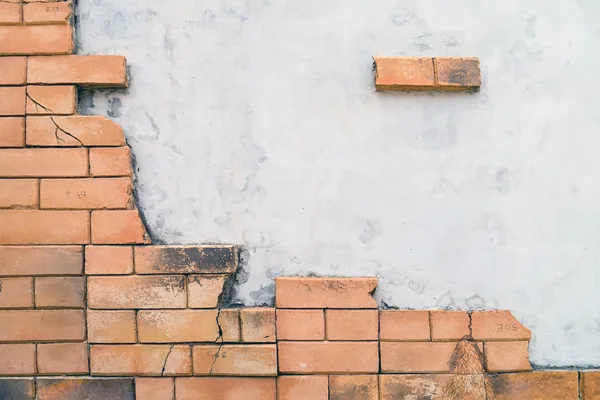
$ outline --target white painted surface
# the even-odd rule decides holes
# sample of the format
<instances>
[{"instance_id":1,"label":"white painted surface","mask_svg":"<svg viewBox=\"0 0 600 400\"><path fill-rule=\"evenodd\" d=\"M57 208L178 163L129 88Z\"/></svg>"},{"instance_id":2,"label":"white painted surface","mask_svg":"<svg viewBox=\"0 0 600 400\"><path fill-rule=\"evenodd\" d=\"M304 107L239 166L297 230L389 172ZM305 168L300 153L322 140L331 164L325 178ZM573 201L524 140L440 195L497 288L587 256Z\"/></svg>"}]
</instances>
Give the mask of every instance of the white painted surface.
<instances>
[{"instance_id":1,"label":"white painted surface","mask_svg":"<svg viewBox=\"0 0 600 400\"><path fill-rule=\"evenodd\" d=\"M133 76L128 92L103 92L82 101L88 113L110 115L123 126L136 158L140 205L153 236L167 243L226 242L247 245L249 261L237 295L247 306L273 301L272 277L297 274L380 275L379 300L401 308L510 308L533 332L532 361L540 365L600 364L600 159L599 40L600 2L593 0L418 1L218 0L79 0L79 52L127 55ZM483 90L476 95L377 93L373 90L371 56L376 55L456 55L480 57L484 76Z\"/></svg>"}]
</instances>

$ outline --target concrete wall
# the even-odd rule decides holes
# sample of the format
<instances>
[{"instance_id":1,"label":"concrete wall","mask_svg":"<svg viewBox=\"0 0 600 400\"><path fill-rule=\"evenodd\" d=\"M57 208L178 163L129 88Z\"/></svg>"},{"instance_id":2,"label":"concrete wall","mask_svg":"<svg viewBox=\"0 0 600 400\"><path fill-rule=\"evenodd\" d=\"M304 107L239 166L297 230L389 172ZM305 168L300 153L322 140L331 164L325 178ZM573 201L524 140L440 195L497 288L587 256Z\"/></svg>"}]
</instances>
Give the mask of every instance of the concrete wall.
<instances>
[{"instance_id":1,"label":"concrete wall","mask_svg":"<svg viewBox=\"0 0 600 400\"><path fill-rule=\"evenodd\" d=\"M353 0L178 0L78 0L79 53L126 54L131 66L131 87L125 92L86 93L81 102L83 112L110 116L123 126L136 158L140 206L153 237L166 243L224 242L245 245L246 270L239 275L238 301L250 306L273 302L273 276L299 274L380 276L377 298L382 305L410 308L510 309L533 331L532 362L555 366L600 364L600 218L599 98L595 89L599 84L600 2L593 0L509 0L492 2L431 0ZM373 87L371 57L375 55L460 55L481 57L484 83L480 94L376 93Z\"/></svg>"}]
</instances>

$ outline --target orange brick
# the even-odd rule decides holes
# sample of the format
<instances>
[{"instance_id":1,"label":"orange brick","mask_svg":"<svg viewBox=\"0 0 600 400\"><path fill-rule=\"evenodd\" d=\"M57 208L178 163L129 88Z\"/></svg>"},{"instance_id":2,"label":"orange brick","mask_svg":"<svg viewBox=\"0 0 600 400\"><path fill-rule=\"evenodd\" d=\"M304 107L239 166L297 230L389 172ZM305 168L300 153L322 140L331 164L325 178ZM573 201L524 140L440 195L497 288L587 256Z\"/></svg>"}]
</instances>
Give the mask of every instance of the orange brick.
<instances>
[{"instance_id":1,"label":"orange brick","mask_svg":"<svg viewBox=\"0 0 600 400\"><path fill-rule=\"evenodd\" d=\"M277 400L304 400L308 399L315 400L329 400L329 384L327 376L321 376L315 375L313 376L279 376L277 379Z\"/></svg>"},{"instance_id":2,"label":"orange brick","mask_svg":"<svg viewBox=\"0 0 600 400\"><path fill-rule=\"evenodd\" d=\"M74 49L73 34L72 28L68 26L0 26L0 55L35 55L58 54L68 54L72 53Z\"/></svg>"},{"instance_id":3,"label":"orange brick","mask_svg":"<svg viewBox=\"0 0 600 400\"><path fill-rule=\"evenodd\" d=\"M129 147L125 146L126 147L106 148L90 148L90 175L95 177L110 176L131 176L132 172L131 161L131 156Z\"/></svg>"},{"instance_id":4,"label":"orange brick","mask_svg":"<svg viewBox=\"0 0 600 400\"><path fill-rule=\"evenodd\" d=\"M190 275L188 278L188 308L213 308L217 307L219 297L223 291L223 287L228 275Z\"/></svg>"},{"instance_id":5,"label":"orange brick","mask_svg":"<svg viewBox=\"0 0 600 400\"><path fill-rule=\"evenodd\" d=\"M10 324L3 324L0 328L0 341L8 342L45 341L83 341L85 334L85 324L83 311L77 310L0 310L0 321L10 321Z\"/></svg>"},{"instance_id":6,"label":"orange brick","mask_svg":"<svg viewBox=\"0 0 600 400\"><path fill-rule=\"evenodd\" d=\"M71 146L123 146L126 144L124 134L122 128L114 122L102 116L85 116L74 115L70 116L33 116L27 117L27 124L26 141L28 146Z\"/></svg>"},{"instance_id":7,"label":"orange brick","mask_svg":"<svg viewBox=\"0 0 600 400\"><path fill-rule=\"evenodd\" d=\"M194 375L214 375L237 376L277 376L277 350L276 345L272 344L262 345L245 345L202 345L193 347L193 363Z\"/></svg>"},{"instance_id":8,"label":"orange brick","mask_svg":"<svg viewBox=\"0 0 600 400\"><path fill-rule=\"evenodd\" d=\"M25 128L25 119L17 117L10 117L6 118L0 118L0 147L24 147L25 143L25 138L24 134Z\"/></svg>"},{"instance_id":9,"label":"orange brick","mask_svg":"<svg viewBox=\"0 0 600 400\"><path fill-rule=\"evenodd\" d=\"M216 400L235 400L239 399L248 400L274 400L276 397L276 383L275 378L254 378L232 377L204 377L200 378L180 378L176 379L176 388L177 400L198 400L201 393L205 399Z\"/></svg>"},{"instance_id":10,"label":"orange brick","mask_svg":"<svg viewBox=\"0 0 600 400\"><path fill-rule=\"evenodd\" d=\"M33 375L36 373L35 368L35 344L0 344L0 375Z\"/></svg>"},{"instance_id":11,"label":"orange brick","mask_svg":"<svg viewBox=\"0 0 600 400\"><path fill-rule=\"evenodd\" d=\"M103 86L127 87L126 61L125 57L113 55L92 55L84 56L71 55L67 56L41 57L30 57L28 63L28 83L53 84L73 84Z\"/></svg>"},{"instance_id":12,"label":"orange brick","mask_svg":"<svg viewBox=\"0 0 600 400\"><path fill-rule=\"evenodd\" d=\"M345 400L349 399L358 400L379 400L378 375L332 375L329 379L329 389L330 393L329 398L331 400Z\"/></svg>"},{"instance_id":13,"label":"orange brick","mask_svg":"<svg viewBox=\"0 0 600 400\"><path fill-rule=\"evenodd\" d=\"M88 275L120 275L133 273L133 248L130 246L95 246L91 245L85 247L85 273Z\"/></svg>"},{"instance_id":14,"label":"orange brick","mask_svg":"<svg viewBox=\"0 0 600 400\"><path fill-rule=\"evenodd\" d=\"M0 85L23 85L26 83L27 57L0 57Z\"/></svg>"},{"instance_id":15,"label":"orange brick","mask_svg":"<svg viewBox=\"0 0 600 400\"><path fill-rule=\"evenodd\" d=\"M493 341L508 340L524 340L526 341L531 339L531 331L525 327L513 317L510 311L478 311L472 313L472 335L475 340L489 340Z\"/></svg>"},{"instance_id":16,"label":"orange brick","mask_svg":"<svg viewBox=\"0 0 600 400\"><path fill-rule=\"evenodd\" d=\"M113 211L94 211L91 214L92 244L123 244L150 243L150 240L137 210L115 210Z\"/></svg>"},{"instance_id":17,"label":"orange brick","mask_svg":"<svg viewBox=\"0 0 600 400\"><path fill-rule=\"evenodd\" d=\"M88 168L87 149L50 149L30 148L28 149L0 149L0 177L75 177L86 176Z\"/></svg>"},{"instance_id":18,"label":"orange brick","mask_svg":"<svg viewBox=\"0 0 600 400\"><path fill-rule=\"evenodd\" d=\"M374 57L375 67L376 72L375 79L375 85L377 90L384 90L415 91L430 90L434 88L435 84L434 67L432 58L406 57Z\"/></svg>"},{"instance_id":19,"label":"orange brick","mask_svg":"<svg viewBox=\"0 0 600 400\"><path fill-rule=\"evenodd\" d=\"M175 400L174 396L175 390L173 378L135 378L136 400Z\"/></svg>"},{"instance_id":20,"label":"orange brick","mask_svg":"<svg viewBox=\"0 0 600 400\"><path fill-rule=\"evenodd\" d=\"M39 115L58 114L72 114L76 113L77 93L75 86L30 86L27 86L27 101L26 110L27 114Z\"/></svg>"},{"instance_id":21,"label":"orange brick","mask_svg":"<svg viewBox=\"0 0 600 400\"><path fill-rule=\"evenodd\" d=\"M37 362L39 374L44 374L59 375L66 374L70 375L85 374L89 373L88 366L88 355L86 343L70 343L58 344L55 343L51 344L39 344L37 347Z\"/></svg>"},{"instance_id":22,"label":"orange brick","mask_svg":"<svg viewBox=\"0 0 600 400\"><path fill-rule=\"evenodd\" d=\"M66 25L70 23L72 12L72 7L71 2L68 1L64 2L57 2L37 3L25 4L23 7L23 20L25 25Z\"/></svg>"},{"instance_id":23,"label":"orange brick","mask_svg":"<svg viewBox=\"0 0 600 400\"><path fill-rule=\"evenodd\" d=\"M378 317L378 310L326 310L325 313L327 326L326 331L327 340L378 340L379 336Z\"/></svg>"},{"instance_id":24,"label":"orange brick","mask_svg":"<svg viewBox=\"0 0 600 400\"><path fill-rule=\"evenodd\" d=\"M158 311L138 311L138 332L139 342L162 343L185 342L239 342L240 338L239 317L239 310L233 310L210 310L162 310ZM223 334L219 335L219 324ZM217 326L217 316L220 322Z\"/></svg>"},{"instance_id":25,"label":"orange brick","mask_svg":"<svg viewBox=\"0 0 600 400\"><path fill-rule=\"evenodd\" d=\"M81 377L69 377L68 379L54 378L36 378L37 400L105 400L133 400L135 396L133 378L117 378L113 379Z\"/></svg>"},{"instance_id":26,"label":"orange brick","mask_svg":"<svg viewBox=\"0 0 600 400\"><path fill-rule=\"evenodd\" d=\"M4 276L25 275L81 275L83 266L82 246L0 246L0 275Z\"/></svg>"},{"instance_id":27,"label":"orange brick","mask_svg":"<svg viewBox=\"0 0 600 400\"><path fill-rule=\"evenodd\" d=\"M277 336L278 340L300 340L304 341L321 340L325 340L325 319L323 310L294 310L276 309L277 318L276 322L277 328Z\"/></svg>"},{"instance_id":28,"label":"orange brick","mask_svg":"<svg viewBox=\"0 0 600 400\"><path fill-rule=\"evenodd\" d=\"M278 308L377 308L377 304L371 295L375 291L377 284L377 278L312 278L290 277L277 277L276 282L276 302Z\"/></svg>"},{"instance_id":29,"label":"orange brick","mask_svg":"<svg viewBox=\"0 0 600 400\"><path fill-rule=\"evenodd\" d=\"M89 216L87 212L81 211L49 211L27 210L0 210L0 244L84 244L89 242Z\"/></svg>"},{"instance_id":30,"label":"orange brick","mask_svg":"<svg viewBox=\"0 0 600 400\"><path fill-rule=\"evenodd\" d=\"M427 341L431 340L429 322L429 311L385 310L380 312L380 337L382 341Z\"/></svg>"},{"instance_id":31,"label":"orange brick","mask_svg":"<svg viewBox=\"0 0 600 400\"><path fill-rule=\"evenodd\" d=\"M124 209L133 207L132 188L131 178L83 178L81 179L42 179L40 183L40 208L45 209Z\"/></svg>"},{"instance_id":32,"label":"orange brick","mask_svg":"<svg viewBox=\"0 0 600 400\"><path fill-rule=\"evenodd\" d=\"M12 87L0 87L0 116L20 116L25 114L25 101L26 90L24 86L16 86ZM0 26L0 31L3 29Z\"/></svg>"},{"instance_id":33,"label":"orange brick","mask_svg":"<svg viewBox=\"0 0 600 400\"><path fill-rule=\"evenodd\" d=\"M435 343L417 342L381 342L381 371L387 373L391 372L404 373L419 373L434 372L438 373L449 372L450 368L450 360L457 343L443 343L439 342Z\"/></svg>"},{"instance_id":34,"label":"orange brick","mask_svg":"<svg viewBox=\"0 0 600 400\"><path fill-rule=\"evenodd\" d=\"M435 57L434 63L436 74L436 84L438 89L449 91L471 90L481 87L481 76L479 58L440 57Z\"/></svg>"},{"instance_id":35,"label":"orange brick","mask_svg":"<svg viewBox=\"0 0 600 400\"><path fill-rule=\"evenodd\" d=\"M0 308L33 308L33 282L32 278L0 278Z\"/></svg>"},{"instance_id":36,"label":"orange brick","mask_svg":"<svg viewBox=\"0 0 600 400\"><path fill-rule=\"evenodd\" d=\"M485 380L482 374L475 375L433 374L403 374L399 375L383 374L379 376L380 400L391 400L411 398L416 399L447 400L445 399L468 400L474 400L493 399L493 397L487 397Z\"/></svg>"},{"instance_id":37,"label":"orange brick","mask_svg":"<svg viewBox=\"0 0 600 400\"><path fill-rule=\"evenodd\" d=\"M528 342L524 341L517 341L513 342L487 342L484 344L486 365L488 371L493 372L503 372L530 371L532 368L528 359Z\"/></svg>"},{"instance_id":38,"label":"orange brick","mask_svg":"<svg viewBox=\"0 0 600 400\"><path fill-rule=\"evenodd\" d=\"M92 345L90 351L90 366L92 375L116 376L125 375L150 376L180 376L191 375L192 370L190 346L184 345Z\"/></svg>"},{"instance_id":39,"label":"orange brick","mask_svg":"<svg viewBox=\"0 0 600 400\"><path fill-rule=\"evenodd\" d=\"M437 341L447 341L460 340L465 336L469 335L469 317L467 313L462 311L430 311L432 340Z\"/></svg>"},{"instance_id":40,"label":"orange brick","mask_svg":"<svg viewBox=\"0 0 600 400\"><path fill-rule=\"evenodd\" d=\"M379 366L378 342L278 342L279 369L281 373L318 374L357 373L378 373Z\"/></svg>"},{"instance_id":41,"label":"orange brick","mask_svg":"<svg viewBox=\"0 0 600 400\"><path fill-rule=\"evenodd\" d=\"M38 201L38 180L34 179L0 179L0 188L3 188L0 192L0 208L36 208Z\"/></svg>"},{"instance_id":42,"label":"orange brick","mask_svg":"<svg viewBox=\"0 0 600 400\"><path fill-rule=\"evenodd\" d=\"M0 25L20 25L22 22L22 8L20 4L3 2L0 2Z\"/></svg>"},{"instance_id":43,"label":"orange brick","mask_svg":"<svg viewBox=\"0 0 600 400\"><path fill-rule=\"evenodd\" d=\"M541 372L514 373L502 374L492 374L487 377L487 385L493 393L493 397L488 395L487 399L500 400L531 399L540 400L575 400L579 398L578 387L578 372ZM595 398L585 396L582 400L595 400Z\"/></svg>"},{"instance_id":44,"label":"orange brick","mask_svg":"<svg viewBox=\"0 0 600 400\"><path fill-rule=\"evenodd\" d=\"M84 306L84 301L85 283L83 277L38 277L35 281L35 303L37 308L51 307L64 308L80 308Z\"/></svg>"},{"instance_id":45,"label":"orange brick","mask_svg":"<svg viewBox=\"0 0 600 400\"><path fill-rule=\"evenodd\" d=\"M241 332L242 342L267 343L272 343L276 341L275 326L275 309L271 308L244 308L240 310Z\"/></svg>"},{"instance_id":46,"label":"orange brick","mask_svg":"<svg viewBox=\"0 0 600 400\"><path fill-rule=\"evenodd\" d=\"M134 311L113 311L87 310L88 341L92 343L136 343L136 316Z\"/></svg>"},{"instance_id":47,"label":"orange brick","mask_svg":"<svg viewBox=\"0 0 600 400\"><path fill-rule=\"evenodd\" d=\"M137 246L135 249L135 263L136 273L141 274L189 273L210 274L230 274L236 272L238 255L236 246L228 245L168 245L166 246Z\"/></svg>"},{"instance_id":48,"label":"orange brick","mask_svg":"<svg viewBox=\"0 0 600 400\"><path fill-rule=\"evenodd\" d=\"M596 399L600 399L600 371L590 371L588 372L581 372L581 390L582 400Z\"/></svg>"},{"instance_id":49,"label":"orange brick","mask_svg":"<svg viewBox=\"0 0 600 400\"><path fill-rule=\"evenodd\" d=\"M90 276L87 281L88 285L88 307L95 309L128 309L179 308L186 308L185 276Z\"/></svg>"}]
</instances>

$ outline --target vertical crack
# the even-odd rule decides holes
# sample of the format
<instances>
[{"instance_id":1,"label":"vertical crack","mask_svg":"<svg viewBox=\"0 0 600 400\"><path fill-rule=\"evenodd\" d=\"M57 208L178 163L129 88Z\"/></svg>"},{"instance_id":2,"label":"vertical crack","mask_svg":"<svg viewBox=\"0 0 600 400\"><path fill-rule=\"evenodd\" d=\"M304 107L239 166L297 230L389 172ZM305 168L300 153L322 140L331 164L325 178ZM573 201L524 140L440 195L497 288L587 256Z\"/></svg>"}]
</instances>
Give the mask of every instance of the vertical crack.
<instances>
[{"instance_id":1,"label":"vertical crack","mask_svg":"<svg viewBox=\"0 0 600 400\"><path fill-rule=\"evenodd\" d=\"M208 374L211 375L217 360L219 357L221 351L224 344L223 331L219 321L220 316L221 312L221 308L219 306L217 310L216 322L219 334L219 336L215 339L215 343L219 341L220 339L220 344L215 355L214 356L212 364Z\"/></svg>"},{"instance_id":2,"label":"vertical crack","mask_svg":"<svg viewBox=\"0 0 600 400\"><path fill-rule=\"evenodd\" d=\"M59 137L58 134L59 131L73 139L78 142L80 146L84 146L84 143L78 138L64 129L55 121L53 116L49 117L55 126L55 131L54 133L58 143L58 141L66 142L65 141L65 140Z\"/></svg>"},{"instance_id":3,"label":"vertical crack","mask_svg":"<svg viewBox=\"0 0 600 400\"><path fill-rule=\"evenodd\" d=\"M161 372L161 376L164 376L165 371L166 367L169 357L175 346L175 344L172 344L165 358L162 368Z\"/></svg>"},{"instance_id":4,"label":"vertical crack","mask_svg":"<svg viewBox=\"0 0 600 400\"><path fill-rule=\"evenodd\" d=\"M472 321L472 315L473 311L467 311L467 314L469 318L468 328L469 332L469 338L471 339L473 338Z\"/></svg>"},{"instance_id":5,"label":"vertical crack","mask_svg":"<svg viewBox=\"0 0 600 400\"><path fill-rule=\"evenodd\" d=\"M52 114L55 114L54 111L47 107L46 107L34 99L33 98L29 93L30 92L26 91L26 97L34 103L36 107L36 112L37 110L38 112L37 107L40 107L45 111Z\"/></svg>"}]
</instances>

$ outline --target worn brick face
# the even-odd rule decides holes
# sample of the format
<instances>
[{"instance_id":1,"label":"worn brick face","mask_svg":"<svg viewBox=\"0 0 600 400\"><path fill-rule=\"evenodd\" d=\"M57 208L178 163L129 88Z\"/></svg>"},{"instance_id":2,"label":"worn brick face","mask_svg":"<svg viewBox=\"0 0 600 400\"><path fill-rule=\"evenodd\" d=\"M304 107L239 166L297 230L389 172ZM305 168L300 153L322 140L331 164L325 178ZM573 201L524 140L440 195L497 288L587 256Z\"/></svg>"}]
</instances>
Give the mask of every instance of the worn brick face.
<instances>
[{"instance_id":1,"label":"worn brick face","mask_svg":"<svg viewBox=\"0 0 600 400\"><path fill-rule=\"evenodd\" d=\"M323 376L315 375L313 376L279 376L277 379L277 400L303 400L307 399L316 400L329 400L329 387L328 376Z\"/></svg>"},{"instance_id":2,"label":"worn brick face","mask_svg":"<svg viewBox=\"0 0 600 400\"><path fill-rule=\"evenodd\" d=\"M596 399L600 399L600 371L590 371L588 372L581 372L581 392L583 400Z\"/></svg>"},{"instance_id":3,"label":"worn brick face","mask_svg":"<svg viewBox=\"0 0 600 400\"><path fill-rule=\"evenodd\" d=\"M58 114L66 115L75 113L77 101L77 92L75 86L35 86L27 85L27 99L26 110L27 114L40 115Z\"/></svg>"},{"instance_id":4,"label":"worn brick face","mask_svg":"<svg viewBox=\"0 0 600 400\"><path fill-rule=\"evenodd\" d=\"M329 398L331 400L345 400L349 399L356 400L379 400L378 375L333 375L329 377L329 389L330 393Z\"/></svg>"},{"instance_id":5,"label":"worn brick face","mask_svg":"<svg viewBox=\"0 0 600 400\"><path fill-rule=\"evenodd\" d=\"M150 241L143 223L137 210L113 210L109 211L100 210L91 212L92 244L138 244L149 243Z\"/></svg>"},{"instance_id":6,"label":"worn brick face","mask_svg":"<svg viewBox=\"0 0 600 400\"><path fill-rule=\"evenodd\" d=\"M317 340L325 340L325 319L323 310L294 310L276 309L277 318L276 322L277 328L277 336L278 340L297 340L306 341Z\"/></svg>"},{"instance_id":7,"label":"worn brick face","mask_svg":"<svg viewBox=\"0 0 600 400\"><path fill-rule=\"evenodd\" d=\"M83 265L83 250L81 246L0 246L0 275L6 276L23 275L77 275L82 273Z\"/></svg>"},{"instance_id":8,"label":"worn brick face","mask_svg":"<svg viewBox=\"0 0 600 400\"><path fill-rule=\"evenodd\" d=\"M85 281L83 277L39 277L35 279L35 303L37 308L43 308L47 307L58 308L83 308L84 304Z\"/></svg>"},{"instance_id":9,"label":"worn brick face","mask_svg":"<svg viewBox=\"0 0 600 400\"><path fill-rule=\"evenodd\" d=\"M117 311L91 310L87 310L88 341L92 343L122 343L124 344L136 342L136 315L134 311L121 310Z\"/></svg>"},{"instance_id":10,"label":"worn brick face","mask_svg":"<svg viewBox=\"0 0 600 400\"><path fill-rule=\"evenodd\" d=\"M276 342L275 325L275 309L269 308L244 308L240 310L241 331L242 341L246 342L263 343Z\"/></svg>"},{"instance_id":11,"label":"worn brick face","mask_svg":"<svg viewBox=\"0 0 600 400\"><path fill-rule=\"evenodd\" d=\"M516 341L514 342L486 342L484 345L486 365L488 371L493 372L505 372L528 371L532 369L528 359L528 347L529 343L525 341Z\"/></svg>"},{"instance_id":12,"label":"worn brick face","mask_svg":"<svg viewBox=\"0 0 600 400\"><path fill-rule=\"evenodd\" d=\"M73 115L71 116L31 116L27 117L27 122L26 141L28 146L67 146L71 147L78 146L125 146L125 141L124 134L121 127L114 122L104 117L98 116L85 116Z\"/></svg>"},{"instance_id":13,"label":"worn brick face","mask_svg":"<svg viewBox=\"0 0 600 400\"><path fill-rule=\"evenodd\" d=\"M73 310L0 310L0 321L11 321L11 324L3 324L0 328L0 341L6 342L41 341L47 342L54 341L83 341L85 336L85 324L83 311Z\"/></svg>"},{"instance_id":14,"label":"worn brick face","mask_svg":"<svg viewBox=\"0 0 600 400\"><path fill-rule=\"evenodd\" d=\"M46 149L30 148L28 149L0 149L0 177L81 177L87 175L88 165L87 149Z\"/></svg>"},{"instance_id":15,"label":"worn brick face","mask_svg":"<svg viewBox=\"0 0 600 400\"><path fill-rule=\"evenodd\" d=\"M24 85L26 82L27 57L0 57L0 85Z\"/></svg>"},{"instance_id":16,"label":"worn brick face","mask_svg":"<svg viewBox=\"0 0 600 400\"><path fill-rule=\"evenodd\" d=\"M117 376L129 375L140 376L180 376L191 375L192 370L190 346L182 345L92 345L90 352L90 366L92 375Z\"/></svg>"},{"instance_id":17,"label":"worn brick face","mask_svg":"<svg viewBox=\"0 0 600 400\"><path fill-rule=\"evenodd\" d=\"M0 244L84 244L89 243L89 214L84 211L49 211L27 210L0 210Z\"/></svg>"},{"instance_id":18,"label":"worn brick face","mask_svg":"<svg viewBox=\"0 0 600 400\"><path fill-rule=\"evenodd\" d=\"M136 378L135 382L136 392L136 400L175 400L174 396L175 392L174 383L174 378Z\"/></svg>"},{"instance_id":19,"label":"worn brick face","mask_svg":"<svg viewBox=\"0 0 600 400\"><path fill-rule=\"evenodd\" d=\"M578 381L578 372L559 372L541 371L539 372L499 374L491 375L487 378L487 384L493 393L493 397L487 397L496 400L509 400L522 399L575 400L579 398ZM590 400L587 396L583 400Z\"/></svg>"},{"instance_id":20,"label":"worn brick face","mask_svg":"<svg viewBox=\"0 0 600 400\"><path fill-rule=\"evenodd\" d=\"M22 9L20 4L13 3L7 2L2 2L0 5L0 25L20 25L22 22Z\"/></svg>"},{"instance_id":21,"label":"worn brick face","mask_svg":"<svg viewBox=\"0 0 600 400\"><path fill-rule=\"evenodd\" d=\"M89 152L90 158L90 175L94 177L121 176L132 176L131 159L131 155L129 147L123 147L90 148Z\"/></svg>"},{"instance_id":22,"label":"worn brick face","mask_svg":"<svg viewBox=\"0 0 600 400\"><path fill-rule=\"evenodd\" d=\"M23 400L35 400L35 395L34 380L30 378L25 379L0 379L0 399Z\"/></svg>"},{"instance_id":23,"label":"worn brick face","mask_svg":"<svg viewBox=\"0 0 600 400\"><path fill-rule=\"evenodd\" d=\"M42 179L40 183L40 207L45 209L124 209L133 207L132 188L131 178L84 178L82 179Z\"/></svg>"},{"instance_id":24,"label":"worn brick face","mask_svg":"<svg viewBox=\"0 0 600 400\"><path fill-rule=\"evenodd\" d=\"M55 2L35 3L25 4L23 7L23 20L26 25L65 25L69 23L72 15L72 5L70 1L64 2Z\"/></svg>"},{"instance_id":25,"label":"worn brick face","mask_svg":"<svg viewBox=\"0 0 600 400\"><path fill-rule=\"evenodd\" d=\"M378 310L326 310L326 332L327 340L335 341L342 340L378 340L379 335L378 314Z\"/></svg>"},{"instance_id":26,"label":"worn brick face","mask_svg":"<svg viewBox=\"0 0 600 400\"><path fill-rule=\"evenodd\" d=\"M25 114L26 94L26 88L23 86L16 86L12 87L0 87L0 116L19 116ZM0 31L3 29L0 25Z\"/></svg>"},{"instance_id":27,"label":"worn brick face","mask_svg":"<svg viewBox=\"0 0 600 400\"><path fill-rule=\"evenodd\" d=\"M29 83L52 84L74 84L104 86L123 87L127 87L126 61L125 57L113 55L89 55L85 56L71 55L66 56L42 57L30 57L28 63L28 71L27 75Z\"/></svg>"},{"instance_id":28,"label":"worn brick face","mask_svg":"<svg viewBox=\"0 0 600 400\"><path fill-rule=\"evenodd\" d=\"M209 377L204 377L200 378L180 378L176 379L176 388L177 400L198 400L201 392L206 399L215 400L232 400L236 399L253 400L274 400L276 397L276 382L275 378L253 378Z\"/></svg>"},{"instance_id":29,"label":"worn brick face","mask_svg":"<svg viewBox=\"0 0 600 400\"><path fill-rule=\"evenodd\" d=\"M277 376L277 350L275 345L252 345L248 344L240 345L217 345L201 345L193 347L193 361L194 375L219 375L242 376Z\"/></svg>"},{"instance_id":30,"label":"worn brick face","mask_svg":"<svg viewBox=\"0 0 600 400\"><path fill-rule=\"evenodd\" d=\"M229 274L235 272L237 265L237 251L235 246L225 245L208 245L204 246L140 246L135 248L135 257L136 273L141 274L189 273L210 274Z\"/></svg>"},{"instance_id":31,"label":"worn brick face","mask_svg":"<svg viewBox=\"0 0 600 400\"><path fill-rule=\"evenodd\" d=\"M481 75L479 61L477 58L441 57L435 57L434 62L436 74L436 84L438 89L447 91L466 90L475 89L481 86Z\"/></svg>"},{"instance_id":32,"label":"worn brick face","mask_svg":"<svg viewBox=\"0 0 600 400\"><path fill-rule=\"evenodd\" d=\"M450 361L457 343L442 343L438 342L434 343L420 342L381 342L381 371L387 373L424 373L428 372L433 373L441 373L450 371Z\"/></svg>"},{"instance_id":33,"label":"worn brick face","mask_svg":"<svg viewBox=\"0 0 600 400\"><path fill-rule=\"evenodd\" d=\"M377 90L431 90L435 85L435 80L434 67L432 58L406 57L374 57L376 75L375 84Z\"/></svg>"},{"instance_id":34,"label":"worn brick face","mask_svg":"<svg viewBox=\"0 0 600 400\"><path fill-rule=\"evenodd\" d=\"M133 379L129 378L113 379L71 379L37 379L37 388L38 400L121 400L135 400Z\"/></svg>"},{"instance_id":35,"label":"worn brick face","mask_svg":"<svg viewBox=\"0 0 600 400\"><path fill-rule=\"evenodd\" d=\"M444 341L459 340L470 334L469 327L469 317L467 313L462 311L430 311L432 340L437 341Z\"/></svg>"},{"instance_id":36,"label":"worn brick face","mask_svg":"<svg viewBox=\"0 0 600 400\"><path fill-rule=\"evenodd\" d=\"M485 384L483 375L460 375L438 374L403 374L399 375L385 374L379 375L380 400L413 399L450 400L476 400L493 399L493 397L487 397Z\"/></svg>"},{"instance_id":37,"label":"worn brick face","mask_svg":"<svg viewBox=\"0 0 600 400\"><path fill-rule=\"evenodd\" d=\"M494 341L507 340L531 340L531 331L523 326L520 322L516 320L510 311L477 311L472 313L472 332L474 340L490 340Z\"/></svg>"},{"instance_id":38,"label":"worn brick face","mask_svg":"<svg viewBox=\"0 0 600 400\"><path fill-rule=\"evenodd\" d=\"M387 310L380 311L380 337L382 341L427 341L431 340L430 332L429 317L428 311Z\"/></svg>"},{"instance_id":39,"label":"worn brick face","mask_svg":"<svg viewBox=\"0 0 600 400\"><path fill-rule=\"evenodd\" d=\"M38 180L34 179L0 179L0 186L2 189L0 192L0 208L33 208L38 206Z\"/></svg>"},{"instance_id":40,"label":"worn brick face","mask_svg":"<svg viewBox=\"0 0 600 400\"><path fill-rule=\"evenodd\" d=\"M133 250L132 246L98 246L90 245L85 247L85 273L89 275L116 275L131 274L133 271Z\"/></svg>"},{"instance_id":41,"label":"worn brick face","mask_svg":"<svg viewBox=\"0 0 600 400\"><path fill-rule=\"evenodd\" d=\"M225 282L229 275L190 275L188 278L188 308L213 308L217 307L219 297L222 293Z\"/></svg>"},{"instance_id":42,"label":"worn brick face","mask_svg":"<svg viewBox=\"0 0 600 400\"><path fill-rule=\"evenodd\" d=\"M25 127L24 118L20 117L7 117L3 118L0 118L0 147L24 147L25 143L25 135L24 137Z\"/></svg>"},{"instance_id":43,"label":"worn brick face","mask_svg":"<svg viewBox=\"0 0 600 400\"><path fill-rule=\"evenodd\" d=\"M25 375L31 375L35 374L35 344L0 344L0 375L8 376ZM0 394L1 392L1 385L0 387ZM4 397L8 399L11 397Z\"/></svg>"},{"instance_id":44,"label":"worn brick face","mask_svg":"<svg viewBox=\"0 0 600 400\"><path fill-rule=\"evenodd\" d=\"M33 308L33 278L0 278L0 308Z\"/></svg>"},{"instance_id":45,"label":"worn brick face","mask_svg":"<svg viewBox=\"0 0 600 400\"><path fill-rule=\"evenodd\" d=\"M371 295L377 285L377 278L309 278L287 277L277 277L276 281L276 303L278 308L338 308L342 309L353 308L377 308L377 304Z\"/></svg>"},{"instance_id":46,"label":"worn brick face","mask_svg":"<svg viewBox=\"0 0 600 400\"><path fill-rule=\"evenodd\" d=\"M87 343L53 343L51 344L39 344L37 347L37 360L38 370L40 374L55 375L67 374L68 375L86 374L89 372L88 367Z\"/></svg>"},{"instance_id":47,"label":"worn brick face","mask_svg":"<svg viewBox=\"0 0 600 400\"><path fill-rule=\"evenodd\" d=\"M0 26L0 53L7 55L38 55L61 54L67 54L72 53L74 46L72 29L68 26Z\"/></svg>"}]
</instances>

